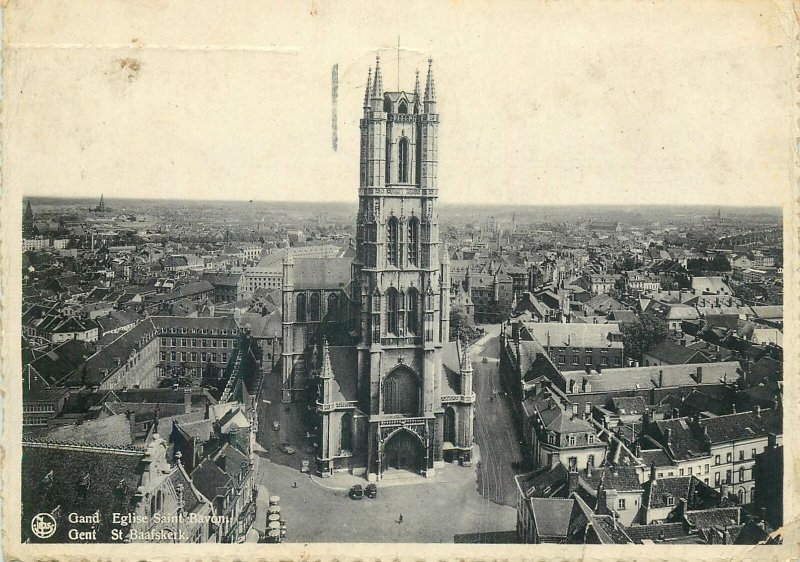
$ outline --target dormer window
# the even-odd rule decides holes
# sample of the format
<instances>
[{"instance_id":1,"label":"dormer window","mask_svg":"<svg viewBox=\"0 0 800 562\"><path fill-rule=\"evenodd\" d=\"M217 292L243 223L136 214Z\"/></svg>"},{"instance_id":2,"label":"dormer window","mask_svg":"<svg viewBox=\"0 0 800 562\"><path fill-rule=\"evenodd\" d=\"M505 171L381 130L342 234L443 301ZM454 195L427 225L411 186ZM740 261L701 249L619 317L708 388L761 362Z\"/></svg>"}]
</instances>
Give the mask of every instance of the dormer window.
<instances>
[{"instance_id":1,"label":"dormer window","mask_svg":"<svg viewBox=\"0 0 800 562\"><path fill-rule=\"evenodd\" d=\"M670 495L666 495L665 498L665 502L667 506L674 506L675 504L675 499L674 497Z\"/></svg>"}]
</instances>

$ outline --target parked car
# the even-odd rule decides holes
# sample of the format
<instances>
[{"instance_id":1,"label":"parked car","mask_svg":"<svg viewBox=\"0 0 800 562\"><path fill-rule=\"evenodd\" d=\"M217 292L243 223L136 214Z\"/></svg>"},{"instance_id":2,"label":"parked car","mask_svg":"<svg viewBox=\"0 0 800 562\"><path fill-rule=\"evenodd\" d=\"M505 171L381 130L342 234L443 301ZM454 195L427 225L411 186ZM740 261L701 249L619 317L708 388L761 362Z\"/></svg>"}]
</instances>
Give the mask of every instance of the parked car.
<instances>
[{"instance_id":1,"label":"parked car","mask_svg":"<svg viewBox=\"0 0 800 562\"><path fill-rule=\"evenodd\" d=\"M279 421L273 421L272 427L273 425L273 430L277 432L280 428L280 424Z\"/></svg>"},{"instance_id":2,"label":"parked car","mask_svg":"<svg viewBox=\"0 0 800 562\"><path fill-rule=\"evenodd\" d=\"M307 460L302 460L301 463L301 473L308 473L309 471L309 461Z\"/></svg>"},{"instance_id":3,"label":"parked car","mask_svg":"<svg viewBox=\"0 0 800 562\"><path fill-rule=\"evenodd\" d=\"M361 485L355 484L357 485L352 486L348 494L351 499L355 500L359 500L363 499L364 494L363 489Z\"/></svg>"},{"instance_id":4,"label":"parked car","mask_svg":"<svg viewBox=\"0 0 800 562\"><path fill-rule=\"evenodd\" d=\"M293 447L286 443L282 443L280 447L283 452L288 455L296 454L294 453L296 452Z\"/></svg>"},{"instance_id":5,"label":"parked car","mask_svg":"<svg viewBox=\"0 0 800 562\"><path fill-rule=\"evenodd\" d=\"M377 486L373 483L367 485L365 492L366 496L371 499L375 499L377 496Z\"/></svg>"}]
</instances>

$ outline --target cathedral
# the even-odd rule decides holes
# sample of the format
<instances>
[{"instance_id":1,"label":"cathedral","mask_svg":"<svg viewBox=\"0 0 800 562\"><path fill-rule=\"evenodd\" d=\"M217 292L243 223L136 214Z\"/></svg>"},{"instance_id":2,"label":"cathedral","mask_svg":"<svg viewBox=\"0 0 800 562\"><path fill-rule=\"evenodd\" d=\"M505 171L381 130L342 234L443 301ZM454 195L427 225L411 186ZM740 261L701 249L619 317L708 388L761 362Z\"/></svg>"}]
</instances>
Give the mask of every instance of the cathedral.
<instances>
[{"instance_id":1,"label":"cathedral","mask_svg":"<svg viewBox=\"0 0 800 562\"><path fill-rule=\"evenodd\" d=\"M418 73L413 91L384 91L379 58L368 76L360 125L360 178L355 250L351 263L340 258L293 258L289 252L283 266L283 401L314 400L318 421L315 439L317 471L323 476L342 471L363 475L373 482L393 472L407 471L431 478L447 462L470 463L472 450L474 400L471 362L462 343L449 341L450 271L448 251L439 243L437 167L439 118L431 59L423 94Z\"/></svg>"}]
</instances>

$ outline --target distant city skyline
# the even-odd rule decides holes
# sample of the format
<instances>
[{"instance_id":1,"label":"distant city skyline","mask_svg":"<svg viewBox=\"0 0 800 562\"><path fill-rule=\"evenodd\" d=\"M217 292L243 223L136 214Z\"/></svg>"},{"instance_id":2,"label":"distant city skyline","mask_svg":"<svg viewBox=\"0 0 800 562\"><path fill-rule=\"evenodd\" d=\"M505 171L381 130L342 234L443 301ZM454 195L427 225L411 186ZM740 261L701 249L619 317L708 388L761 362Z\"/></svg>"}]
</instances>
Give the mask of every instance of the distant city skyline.
<instances>
[{"instance_id":1,"label":"distant city skyline","mask_svg":"<svg viewBox=\"0 0 800 562\"><path fill-rule=\"evenodd\" d=\"M666 204L675 203L769 205L789 200L791 180L791 41L776 18L760 18L758 5L732 5L723 19L705 3L657 4L635 12L611 3L581 5L580 14L565 21L562 10L548 4L512 4L490 12L444 6L406 19L371 15L369 25L363 25L366 15L345 6L318 8L320 18L337 22L337 34L321 34L303 9L276 23L244 9L226 21L225 33L207 25L208 36L199 37L188 23L214 19L210 7L197 7L186 20L165 18L139 25L140 13L128 7L109 20L131 22L123 27L98 28L88 48L47 50L27 48L32 44L72 45L71 28L82 13L77 3L62 7L57 27L35 18L9 39L14 53L25 53L25 72L11 56L7 64L7 88L19 93L5 131L11 138L4 155L7 188L28 195L58 195L116 198L129 195L172 199L183 193L203 199L355 201L358 184L359 123L366 73L380 51L388 87L412 90L415 69L425 70L428 56L433 56L442 115L440 169L442 203L543 204ZM331 68L338 63L337 150L332 150ZM186 50L161 46L211 44L201 66L188 63ZM483 30L508 28L518 21L530 21L529 33L486 34ZM149 29L133 46L129 29ZM444 35L434 30L457 25L464 32ZM402 37L398 73L396 38ZM116 49L95 48L90 45L119 45ZM255 48L268 40L274 49Z\"/></svg>"}]
</instances>

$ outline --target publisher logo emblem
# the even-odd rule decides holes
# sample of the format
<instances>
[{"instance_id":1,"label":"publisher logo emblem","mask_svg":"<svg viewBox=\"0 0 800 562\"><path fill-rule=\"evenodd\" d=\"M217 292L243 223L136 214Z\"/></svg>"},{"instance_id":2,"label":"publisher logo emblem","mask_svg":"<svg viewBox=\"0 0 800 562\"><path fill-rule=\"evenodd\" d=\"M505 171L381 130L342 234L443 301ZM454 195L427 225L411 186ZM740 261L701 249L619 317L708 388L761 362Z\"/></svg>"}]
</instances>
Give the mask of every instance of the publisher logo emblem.
<instances>
[{"instance_id":1,"label":"publisher logo emblem","mask_svg":"<svg viewBox=\"0 0 800 562\"><path fill-rule=\"evenodd\" d=\"M35 536L41 539L46 539L52 537L56 530L57 524L55 518L48 513L39 513L32 518L31 525L31 530Z\"/></svg>"}]
</instances>

